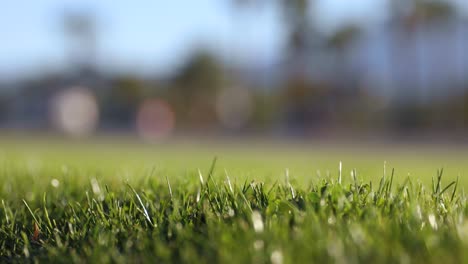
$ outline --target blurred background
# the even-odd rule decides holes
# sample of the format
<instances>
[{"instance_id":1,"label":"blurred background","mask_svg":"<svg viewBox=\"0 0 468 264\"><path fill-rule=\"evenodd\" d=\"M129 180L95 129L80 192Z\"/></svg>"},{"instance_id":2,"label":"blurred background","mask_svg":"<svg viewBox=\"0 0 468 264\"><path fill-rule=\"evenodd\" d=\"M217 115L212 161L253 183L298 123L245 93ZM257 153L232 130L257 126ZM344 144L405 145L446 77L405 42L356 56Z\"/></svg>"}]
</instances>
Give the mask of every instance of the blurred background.
<instances>
[{"instance_id":1,"label":"blurred background","mask_svg":"<svg viewBox=\"0 0 468 264\"><path fill-rule=\"evenodd\" d=\"M217 136L240 137L259 136L313 138L328 138L358 136L384 138L417 137L464 139L468 126L468 2L463 0L206 0L77 1L49 0L37 1L18 0L2 2L0 9L0 133L40 133L79 138L102 134L136 135L149 143L179 136Z\"/></svg>"}]
</instances>

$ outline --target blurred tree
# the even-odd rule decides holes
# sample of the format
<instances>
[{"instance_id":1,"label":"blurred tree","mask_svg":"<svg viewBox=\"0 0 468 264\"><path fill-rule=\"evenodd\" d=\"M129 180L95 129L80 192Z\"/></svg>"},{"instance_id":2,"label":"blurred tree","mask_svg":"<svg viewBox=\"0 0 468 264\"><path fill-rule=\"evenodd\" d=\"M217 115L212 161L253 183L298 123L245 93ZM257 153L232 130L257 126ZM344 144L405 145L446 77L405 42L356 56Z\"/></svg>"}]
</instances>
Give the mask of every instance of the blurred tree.
<instances>
[{"instance_id":1,"label":"blurred tree","mask_svg":"<svg viewBox=\"0 0 468 264\"><path fill-rule=\"evenodd\" d=\"M96 26L94 17L88 13L79 13L76 12L72 13L65 13L63 17L63 30L67 45L69 59L78 72L87 71L93 71L96 65Z\"/></svg>"},{"instance_id":2,"label":"blurred tree","mask_svg":"<svg viewBox=\"0 0 468 264\"><path fill-rule=\"evenodd\" d=\"M353 24L347 24L339 29L327 38L327 47L333 51L333 70L336 76L340 76L333 81L333 85L338 88L334 91L332 107L336 115L336 122L349 127L356 126L363 128L367 120L369 120L372 112L372 106L377 107L378 103L376 98L372 98L370 89L374 89L377 87L371 87L363 84L361 80L356 74L355 69L351 66L349 57L353 42L361 36L362 32L362 28ZM348 110L353 108L353 112Z\"/></svg>"},{"instance_id":3,"label":"blurred tree","mask_svg":"<svg viewBox=\"0 0 468 264\"><path fill-rule=\"evenodd\" d=\"M280 103L284 108L284 121L287 126L287 130L296 134L301 134L310 132L314 132L311 130L319 130L331 122L331 108L334 94L330 88L326 83L314 82L301 78L290 78L280 94L281 99Z\"/></svg>"},{"instance_id":4,"label":"blurred tree","mask_svg":"<svg viewBox=\"0 0 468 264\"><path fill-rule=\"evenodd\" d=\"M8 116L8 110L10 106L11 100L5 93L1 93L0 96L0 126L3 126L7 120Z\"/></svg>"},{"instance_id":5,"label":"blurred tree","mask_svg":"<svg viewBox=\"0 0 468 264\"><path fill-rule=\"evenodd\" d=\"M312 80L310 76L312 63L314 59L322 50L324 42L324 36L319 33L311 16L314 12L316 0L281 0L280 4L283 14L284 21L287 31L287 45L285 53L286 70L290 70L289 71L281 96L285 112L286 123L289 131L295 133L303 133L307 134L313 130L317 132L329 124L332 120L331 112L333 105L333 96L337 93L334 93L329 85L320 81ZM344 34L342 39L344 45Z\"/></svg>"},{"instance_id":6,"label":"blurred tree","mask_svg":"<svg viewBox=\"0 0 468 264\"><path fill-rule=\"evenodd\" d=\"M101 105L103 114L103 119L110 123L106 125L116 128L128 128L133 126L137 108L145 95L145 85L142 80L137 77L132 76L122 76L117 78L113 81L112 85L105 96L103 96Z\"/></svg>"},{"instance_id":7,"label":"blurred tree","mask_svg":"<svg viewBox=\"0 0 468 264\"><path fill-rule=\"evenodd\" d=\"M419 50L424 50L427 45L424 35L424 29L440 22L457 18L457 12L453 1L433 0L396 0L391 2L392 8L391 7L393 21L408 33L405 37L410 41L414 41ZM457 115L454 107L449 105L438 102L424 102L423 95L427 93L427 85L420 82L418 86L412 89L419 89L419 93L418 100L406 100L403 106L399 104L395 105L393 111L393 121L396 128L403 129L412 129L428 127L430 125L434 127L441 126L447 126L448 123L455 123L449 120ZM392 72L400 66L393 62L389 62L392 64L390 68ZM408 91L400 90L400 96L407 96ZM421 68L426 66L416 61L415 65ZM416 52L416 56L427 56L422 52ZM445 117L440 116L440 112L445 113ZM389 54L390 59L396 56ZM415 30L422 34L414 34ZM404 87L399 88L404 90Z\"/></svg>"},{"instance_id":8,"label":"blurred tree","mask_svg":"<svg viewBox=\"0 0 468 264\"><path fill-rule=\"evenodd\" d=\"M141 79L131 76L123 76L115 80L115 84L113 87L111 96L119 100L126 101L132 104L136 104L143 97L144 93L144 85Z\"/></svg>"},{"instance_id":9,"label":"blurred tree","mask_svg":"<svg viewBox=\"0 0 468 264\"><path fill-rule=\"evenodd\" d=\"M311 36L314 32L312 21L310 18L311 11L315 0L282 0L274 2L271 2L263 0L231 0L237 7L246 8L250 8L250 7L265 3L278 3L283 15L283 24L285 25L287 33L286 34L287 41L286 54L286 60L294 60L302 57L309 47Z\"/></svg>"},{"instance_id":10,"label":"blurred tree","mask_svg":"<svg viewBox=\"0 0 468 264\"><path fill-rule=\"evenodd\" d=\"M310 40L311 26L311 22L309 18L309 13L311 5L310 0L282 0L281 4L284 15L284 20L288 30L288 51L290 56L301 56L308 47L308 43Z\"/></svg>"},{"instance_id":11,"label":"blurred tree","mask_svg":"<svg viewBox=\"0 0 468 264\"><path fill-rule=\"evenodd\" d=\"M455 17L457 12L453 1L427 0L395 0L390 2L391 6L392 18L393 16L394 20L404 22L408 28L412 28L418 24L425 23L436 20L441 20Z\"/></svg>"},{"instance_id":12,"label":"blurred tree","mask_svg":"<svg viewBox=\"0 0 468 264\"><path fill-rule=\"evenodd\" d=\"M445 1L423 0L414 0L415 2L414 15L417 20L427 21L429 20L444 19L453 17L455 15L456 11L453 5L453 2Z\"/></svg>"},{"instance_id":13,"label":"blurred tree","mask_svg":"<svg viewBox=\"0 0 468 264\"><path fill-rule=\"evenodd\" d=\"M215 57L208 50L198 50L192 54L185 64L178 70L173 80L174 85L169 92L170 99L175 107L176 114L178 119L184 121L193 127L203 127L207 125L211 125L216 121L215 106L215 97L219 89L223 86L225 81L223 71L221 65Z\"/></svg>"},{"instance_id":14,"label":"blurred tree","mask_svg":"<svg viewBox=\"0 0 468 264\"><path fill-rule=\"evenodd\" d=\"M342 50L346 48L350 42L352 42L360 33L360 28L354 25L348 25L341 28L334 33L328 40L328 44L329 46L338 50Z\"/></svg>"},{"instance_id":15,"label":"blurred tree","mask_svg":"<svg viewBox=\"0 0 468 264\"><path fill-rule=\"evenodd\" d=\"M328 121L330 97L331 93L328 85L311 80L310 76L311 70L312 60L315 54L321 47L323 40L323 36L317 32L312 15L316 0L281 0L276 2L282 13L283 23L286 30L286 45L282 65L282 70L285 74L285 81L279 94L279 100L276 100L283 112L288 129L295 133L304 131ZM245 6L250 6L255 2L263 2L260 0L256 1L236 1Z\"/></svg>"},{"instance_id":16,"label":"blurred tree","mask_svg":"<svg viewBox=\"0 0 468 264\"><path fill-rule=\"evenodd\" d=\"M234 5L236 8L240 8L249 7L253 5L258 4L262 2L267 2L263 0L231 0L231 1Z\"/></svg>"},{"instance_id":17,"label":"blurred tree","mask_svg":"<svg viewBox=\"0 0 468 264\"><path fill-rule=\"evenodd\" d=\"M182 90L185 95L189 95L207 92L214 92L220 85L222 78L222 73L220 64L213 55L203 49L195 52L187 61L178 72L175 78L175 81Z\"/></svg>"},{"instance_id":18,"label":"blurred tree","mask_svg":"<svg viewBox=\"0 0 468 264\"><path fill-rule=\"evenodd\" d=\"M344 26L339 29L327 39L327 47L333 51L334 57L334 72L341 77L335 80L335 85L351 90L355 90L361 88L351 84L354 78L354 73L352 68L347 63L347 52L353 41L359 37L361 33L361 28L352 24Z\"/></svg>"}]
</instances>

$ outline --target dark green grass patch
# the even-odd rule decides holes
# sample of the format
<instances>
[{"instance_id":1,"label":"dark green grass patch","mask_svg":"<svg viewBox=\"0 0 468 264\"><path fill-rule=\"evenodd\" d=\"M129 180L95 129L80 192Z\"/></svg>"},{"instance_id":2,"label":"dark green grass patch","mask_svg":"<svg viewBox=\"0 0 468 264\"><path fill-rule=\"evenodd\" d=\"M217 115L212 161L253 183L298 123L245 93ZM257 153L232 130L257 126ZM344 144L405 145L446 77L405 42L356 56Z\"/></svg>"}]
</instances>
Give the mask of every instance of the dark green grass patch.
<instances>
[{"instance_id":1,"label":"dark green grass patch","mask_svg":"<svg viewBox=\"0 0 468 264\"><path fill-rule=\"evenodd\" d=\"M0 262L38 262L134 263L142 262L155 263L306 263L441 263L462 263L467 261L468 233L466 198L457 179L445 181L441 170L433 178L432 185L425 185L413 177L396 178L392 172L387 172L377 181L364 181L354 169L349 177L342 176L342 171L312 178L308 183L294 181L295 177L287 171L283 177L269 180L256 180L254 174L249 177L238 177L216 166L214 161L210 168L199 171L188 171L183 176L171 177L159 170L126 172L138 175L122 179L99 171L99 167L69 167L32 170L22 166L3 164L0 180Z\"/></svg>"}]
</instances>

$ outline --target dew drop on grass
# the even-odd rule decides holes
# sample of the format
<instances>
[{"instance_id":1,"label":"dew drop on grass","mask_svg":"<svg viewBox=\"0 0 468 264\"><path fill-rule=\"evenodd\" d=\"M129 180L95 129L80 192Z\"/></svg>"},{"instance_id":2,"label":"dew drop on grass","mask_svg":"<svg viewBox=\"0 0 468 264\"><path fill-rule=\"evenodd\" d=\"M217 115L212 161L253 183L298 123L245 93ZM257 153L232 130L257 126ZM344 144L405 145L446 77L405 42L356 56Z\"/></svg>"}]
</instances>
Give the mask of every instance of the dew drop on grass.
<instances>
[{"instance_id":1,"label":"dew drop on grass","mask_svg":"<svg viewBox=\"0 0 468 264\"><path fill-rule=\"evenodd\" d=\"M281 251L280 250L276 250L272 252L271 257L270 259L272 264L282 264L283 262L283 255Z\"/></svg>"},{"instance_id":2,"label":"dew drop on grass","mask_svg":"<svg viewBox=\"0 0 468 264\"><path fill-rule=\"evenodd\" d=\"M235 213L235 212L231 207L230 209L229 207L228 214L230 217L234 217Z\"/></svg>"},{"instance_id":3,"label":"dew drop on grass","mask_svg":"<svg viewBox=\"0 0 468 264\"><path fill-rule=\"evenodd\" d=\"M60 182L56 179L55 178L51 180L51 184L54 188L58 188L60 184Z\"/></svg>"},{"instance_id":4,"label":"dew drop on grass","mask_svg":"<svg viewBox=\"0 0 468 264\"><path fill-rule=\"evenodd\" d=\"M428 218L429 223L434 230L437 230L438 228L438 226L435 215L434 214L430 214L429 213Z\"/></svg>"},{"instance_id":5,"label":"dew drop on grass","mask_svg":"<svg viewBox=\"0 0 468 264\"><path fill-rule=\"evenodd\" d=\"M261 240L256 240L253 245L255 250L260 250L264 248L264 242Z\"/></svg>"},{"instance_id":6,"label":"dew drop on grass","mask_svg":"<svg viewBox=\"0 0 468 264\"><path fill-rule=\"evenodd\" d=\"M417 218L421 221L422 221L422 213L420 205L417 205L416 207L416 211L415 213Z\"/></svg>"},{"instance_id":7,"label":"dew drop on grass","mask_svg":"<svg viewBox=\"0 0 468 264\"><path fill-rule=\"evenodd\" d=\"M96 179L94 178L92 178L91 181L92 190L94 194L99 195L101 192L100 187Z\"/></svg>"},{"instance_id":8,"label":"dew drop on grass","mask_svg":"<svg viewBox=\"0 0 468 264\"><path fill-rule=\"evenodd\" d=\"M255 232L259 233L263 232L264 228L264 226L261 214L257 211L254 211L252 214L252 219L253 225Z\"/></svg>"},{"instance_id":9,"label":"dew drop on grass","mask_svg":"<svg viewBox=\"0 0 468 264\"><path fill-rule=\"evenodd\" d=\"M321 199L320 202L320 206L322 207L326 206L326 201L323 199Z\"/></svg>"},{"instance_id":10,"label":"dew drop on grass","mask_svg":"<svg viewBox=\"0 0 468 264\"><path fill-rule=\"evenodd\" d=\"M93 193L99 197L97 198L101 201L104 200L104 195L101 190L98 181L95 179L97 178L92 178L91 181L91 185Z\"/></svg>"},{"instance_id":11,"label":"dew drop on grass","mask_svg":"<svg viewBox=\"0 0 468 264\"><path fill-rule=\"evenodd\" d=\"M467 223L466 221L461 224L457 225L457 232L461 240L466 244L468 244L468 221Z\"/></svg>"},{"instance_id":12,"label":"dew drop on grass","mask_svg":"<svg viewBox=\"0 0 468 264\"><path fill-rule=\"evenodd\" d=\"M201 196L201 191L199 187L198 189L196 199L197 204L200 200Z\"/></svg>"}]
</instances>

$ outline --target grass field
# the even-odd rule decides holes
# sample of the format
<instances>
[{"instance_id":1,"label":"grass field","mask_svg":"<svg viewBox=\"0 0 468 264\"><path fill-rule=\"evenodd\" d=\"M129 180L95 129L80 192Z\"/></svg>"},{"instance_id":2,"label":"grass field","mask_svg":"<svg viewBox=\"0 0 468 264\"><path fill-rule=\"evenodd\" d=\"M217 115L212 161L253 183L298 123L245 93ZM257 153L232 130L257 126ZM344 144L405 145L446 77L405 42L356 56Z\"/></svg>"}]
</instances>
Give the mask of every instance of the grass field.
<instances>
[{"instance_id":1,"label":"grass field","mask_svg":"<svg viewBox=\"0 0 468 264\"><path fill-rule=\"evenodd\" d=\"M92 142L66 142L58 140L9 139L0 141L0 262L18 262L31 261L119 263L145 262L301 263L305 262L368 263L462 263L468 261L468 214L464 189L468 184L468 150L456 145L431 145L291 142L286 143L183 141L148 146L128 140L108 140Z\"/></svg>"}]
</instances>

